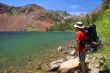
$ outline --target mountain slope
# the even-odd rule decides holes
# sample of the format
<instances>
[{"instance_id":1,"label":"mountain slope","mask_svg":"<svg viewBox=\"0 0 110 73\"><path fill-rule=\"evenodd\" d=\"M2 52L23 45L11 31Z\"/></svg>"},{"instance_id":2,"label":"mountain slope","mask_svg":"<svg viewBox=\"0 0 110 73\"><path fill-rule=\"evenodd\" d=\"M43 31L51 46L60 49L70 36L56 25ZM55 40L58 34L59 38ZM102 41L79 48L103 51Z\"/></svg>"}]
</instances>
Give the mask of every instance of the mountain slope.
<instances>
[{"instance_id":1,"label":"mountain slope","mask_svg":"<svg viewBox=\"0 0 110 73\"><path fill-rule=\"evenodd\" d=\"M45 31L46 29L49 25L61 22L63 20L65 16L69 15L68 13L55 11L48 11L41 7L35 4L32 4L20 7L9 6L4 4L0 3L0 31Z\"/></svg>"},{"instance_id":2,"label":"mountain slope","mask_svg":"<svg viewBox=\"0 0 110 73\"><path fill-rule=\"evenodd\" d=\"M30 31L37 30L44 31L47 26L48 28L49 23L47 19L46 18L47 12L41 7L34 4L28 5L21 7L17 7L9 6L2 4L0 4L0 31L24 31L22 30ZM41 15L42 17L45 19L41 19Z\"/></svg>"}]
</instances>

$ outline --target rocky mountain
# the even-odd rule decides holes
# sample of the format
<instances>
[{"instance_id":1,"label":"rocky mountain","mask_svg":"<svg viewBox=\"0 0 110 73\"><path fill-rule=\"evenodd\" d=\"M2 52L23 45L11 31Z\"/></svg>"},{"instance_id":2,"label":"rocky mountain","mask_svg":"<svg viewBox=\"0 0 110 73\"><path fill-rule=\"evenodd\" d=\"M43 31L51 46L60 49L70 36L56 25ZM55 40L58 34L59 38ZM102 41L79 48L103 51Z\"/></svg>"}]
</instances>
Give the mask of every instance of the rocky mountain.
<instances>
[{"instance_id":1,"label":"rocky mountain","mask_svg":"<svg viewBox=\"0 0 110 73\"><path fill-rule=\"evenodd\" d=\"M68 13L64 11L60 11L46 10L42 7L39 6L35 4L31 4L20 7L9 6L2 3L0 3L0 31L45 31L48 26L49 28L49 25L53 25L60 22L64 20L64 16L65 17L69 15Z\"/></svg>"}]
</instances>

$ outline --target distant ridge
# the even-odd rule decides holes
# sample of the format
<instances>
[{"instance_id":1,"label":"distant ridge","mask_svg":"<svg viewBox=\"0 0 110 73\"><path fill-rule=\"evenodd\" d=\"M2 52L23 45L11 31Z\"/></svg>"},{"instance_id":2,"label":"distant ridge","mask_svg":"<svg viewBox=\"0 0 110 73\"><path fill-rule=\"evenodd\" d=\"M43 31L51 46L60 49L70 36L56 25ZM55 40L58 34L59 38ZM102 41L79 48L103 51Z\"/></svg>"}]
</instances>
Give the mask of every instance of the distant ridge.
<instances>
[{"instance_id":1,"label":"distant ridge","mask_svg":"<svg viewBox=\"0 0 110 73\"><path fill-rule=\"evenodd\" d=\"M55 25L53 24L58 23L64 20L64 16L65 17L70 15L68 13L64 11L60 11L46 10L42 7L41 7L38 5L34 4L30 4L20 7L9 6L5 4L1 3L0 4L0 31L45 31L48 26L49 28L49 25Z\"/></svg>"}]
</instances>

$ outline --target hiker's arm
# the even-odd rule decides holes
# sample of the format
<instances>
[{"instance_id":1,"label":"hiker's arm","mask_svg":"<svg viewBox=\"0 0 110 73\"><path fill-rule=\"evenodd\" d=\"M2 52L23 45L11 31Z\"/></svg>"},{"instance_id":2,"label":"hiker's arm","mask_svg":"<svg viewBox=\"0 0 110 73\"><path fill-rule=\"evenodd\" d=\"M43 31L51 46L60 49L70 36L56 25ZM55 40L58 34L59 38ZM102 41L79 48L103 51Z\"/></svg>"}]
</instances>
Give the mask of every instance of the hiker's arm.
<instances>
[{"instance_id":1,"label":"hiker's arm","mask_svg":"<svg viewBox=\"0 0 110 73\"><path fill-rule=\"evenodd\" d=\"M79 56L79 51L80 41L76 41L76 51Z\"/></svg>"},{"instance_id":2,"label":"hiker's arm","mask_svg":"<svg viewBox=\"0 0 110 73\"><path fill-rule=\"evenodd\" d=\"M79 33L76 33L76 51L79 56L79 52L80 42L80 37Z\"/></svg>"}]
</instances>

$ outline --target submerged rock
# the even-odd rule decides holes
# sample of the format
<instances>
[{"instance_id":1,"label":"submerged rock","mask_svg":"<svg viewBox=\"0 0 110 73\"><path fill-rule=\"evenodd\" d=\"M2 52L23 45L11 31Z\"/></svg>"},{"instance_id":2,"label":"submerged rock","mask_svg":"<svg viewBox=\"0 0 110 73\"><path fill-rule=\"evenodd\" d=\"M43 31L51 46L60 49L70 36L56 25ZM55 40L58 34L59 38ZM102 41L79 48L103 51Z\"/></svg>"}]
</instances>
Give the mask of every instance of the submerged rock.
<instances>
[{"instance_id":1,"label":"submerged rock","mask_svg":"<svg viewBox=\"0 0 110 73\"><path fill-rule=\"evenodd\" d=\"M64 51L63 54L68 54L68 51Z\"/></svg>"},{"instance_id":2,"label":"submerged rock","mask_svg":"<svg viewBox=\"0 0 110 73\"><path fill-rule=\"evenodd\" d=\"M42 64L41 69L45 71L48 71L48 65L44 64Z\"/></svg>"},{"instance_id":3,"label":"submerged rock","mask_svg":"<svg viewBox=\"0 0 110 73\"><path fill-rule=\"evenodd\" d=\"M38 70L41 69L41 65L37 65L36 69Z\"/></svg>"}]
</instances>

